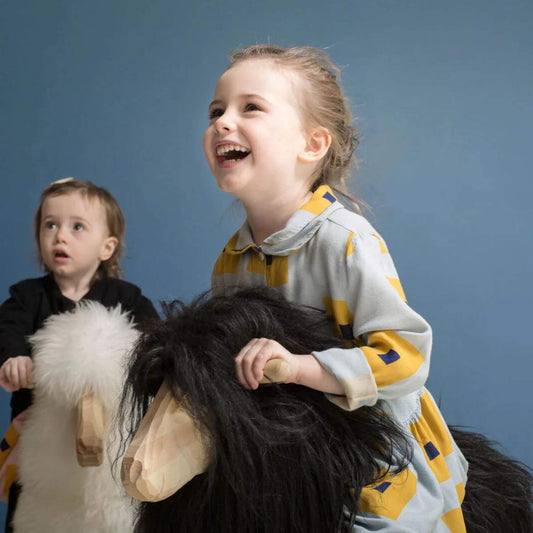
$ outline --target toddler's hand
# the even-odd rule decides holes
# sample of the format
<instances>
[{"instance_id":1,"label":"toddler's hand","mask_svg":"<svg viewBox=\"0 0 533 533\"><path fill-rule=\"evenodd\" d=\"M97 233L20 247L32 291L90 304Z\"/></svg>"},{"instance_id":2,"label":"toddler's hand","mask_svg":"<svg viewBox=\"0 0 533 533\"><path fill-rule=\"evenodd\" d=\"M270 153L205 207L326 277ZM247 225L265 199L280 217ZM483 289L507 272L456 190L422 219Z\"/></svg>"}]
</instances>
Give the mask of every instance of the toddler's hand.
<instances>
[{"instance_id":1,"label":"toddler's hand","mask_svg":"<svg viewBox=\"0 0 533 533\"><path fill-rule=\"evenodd\" d=\"M285 382L295 382L298 374L299 366L299 360L297 355L293 354L287 350L276 341L264 338L257 338L251 340L239 353L235 359L236 374L239 382L247 389L257 389L259 382L263 377L265 365L270 359L282 359L289 364L291 370Z\"/></svg>"},{"instance_id":2,"label":"toddler's hand","mask_svg":"<svg viewBox=\"0 0 533 533\"><path fill-rule=\"evenodd\" d=\"M18 356L7 359L0 368L0 386L4 388L7 392L13 392L22 388L33 388L33 360L28 356Z\"/></svg>"}]
</instances>

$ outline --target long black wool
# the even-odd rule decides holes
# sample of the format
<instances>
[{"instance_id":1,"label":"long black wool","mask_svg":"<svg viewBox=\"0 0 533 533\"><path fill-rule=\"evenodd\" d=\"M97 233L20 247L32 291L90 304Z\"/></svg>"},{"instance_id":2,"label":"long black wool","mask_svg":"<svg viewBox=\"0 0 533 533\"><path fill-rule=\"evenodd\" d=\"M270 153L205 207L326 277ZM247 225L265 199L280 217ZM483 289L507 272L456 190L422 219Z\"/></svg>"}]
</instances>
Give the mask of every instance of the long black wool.
<instances>
[{"instance_id":1,"label":"long black wool","mask_svg":"<svg viewBox=\"0 0 533 533\"><path fill-rule=\"evenodd\" d=\"M533 479L530 468L523 463L507 456L498 450L498 443L489 440L483 435L451 425L450 429L455 441L469 462L468 479L462 509L468 533L533 533L533 502L532 485Z\"/></svg>"},{"instance_id":2,"label":"long black wool","mask_svg":"<svg viewBox=\"0 0 533 533\"><path fill-rule=\"evenodd\" d=\"M122 403L122 418L131 424L124 443L132 436L164 378L177 400L182 402L205 436L211 459L208 471L194 478L174 495L161 502L140 504L135 533L336 533L352 531L361 489L389 472L400 472L410 461L412 440L377 405L347 412L329 402L322 393L308 388L287 384L264 385L253 391L245 390L235 378L234 357L250 339L260 337L274 339L293 353L304 353L341 345L329 321L321 311L292 305L272 290L250 288L225 297L199 297L190 305L174 302L166 307L166 320L154 325L140 343L130 366ZM532 533L532 475L527 466L500 453L483 435L452 427L452 434L470 464L463 510L468 533Z\"/></svg>"},{"instance_id":3,"label":"long black wool","mask_svg":"<svg viewBox=\"0 0 533 533\"><path fill-rule=\"evenodd\" d=\"M345 411L328 401L323 393L301 386L285 384L262 385L255 391L246 390L236 381L234 357L249 340L259 337L275 339L293 353L302 354L339 345L339 340L322 311L292 305L272 291L246 290L229 297L201 297L188 306L176 301L167 307L166 320L154 326L138 347L129 371L123 405L131 407L125 418L132 421L131 434L135 431L153 396L165 378L177 401L181 401L203 432L210 450L211 462L207 472L194 478L174 495L161 502L141 504L135 532L140 533L213 533L318 533L348 531L350 520L343 519L343 509L355 510L362 486L380 480L387 470L400 471L409 463L411 451L409 438L377 407Z\"/></svg>"}]
</instances>

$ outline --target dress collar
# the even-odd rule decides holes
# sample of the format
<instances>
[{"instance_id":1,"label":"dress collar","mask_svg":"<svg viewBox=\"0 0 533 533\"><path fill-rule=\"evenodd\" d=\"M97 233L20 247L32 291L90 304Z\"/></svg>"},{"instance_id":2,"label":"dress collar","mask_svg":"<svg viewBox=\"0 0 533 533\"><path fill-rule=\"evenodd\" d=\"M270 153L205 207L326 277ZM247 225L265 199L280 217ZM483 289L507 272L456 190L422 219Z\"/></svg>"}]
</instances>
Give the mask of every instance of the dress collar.
<instances>
[{"instance_id":1,"label":"dress collar","mask_svg":"<svg viewBox=\"0 0 533 533\"><path fill-rule=\"evenodd\" d=\"M249 224L246 220L238 232L228 243L225 248L225 253L240 254L251 248L261 250L268 255L288 255L302 246L316 233L323 223L332 212L343 207L328 186L322 185L314 192L310 200L293 214L284 228L269 236L260 247L254 242Z\"/></svg>"}]
</instances>

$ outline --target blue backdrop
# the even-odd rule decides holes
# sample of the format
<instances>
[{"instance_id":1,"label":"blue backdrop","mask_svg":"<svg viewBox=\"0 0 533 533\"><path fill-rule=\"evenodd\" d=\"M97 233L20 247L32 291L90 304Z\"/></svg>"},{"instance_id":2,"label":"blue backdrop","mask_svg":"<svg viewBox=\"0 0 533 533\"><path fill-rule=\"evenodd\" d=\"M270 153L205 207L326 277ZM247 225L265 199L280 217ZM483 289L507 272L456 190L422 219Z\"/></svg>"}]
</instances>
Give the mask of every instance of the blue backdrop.
<instances>
[{"instance_id":1,"label":"blue backdrop","mask_svg":"<svg viewBox=\"0 0 533 533\"><path fill-rule=\"evenodd\" d=\"M30 224L41 191L49 182L68 175L91 180L112 190L124 210L128 223L126 273L154 301L178 297L187 300L207 288L212 265L223 244L241 222L243 214L215 184L202 155L201 139L215 82L227 63L227 50L265 41L283 45L311 45L325 48L343 71L343 83L362 134L358 178L363 196L373 209L371 220L388 241L410 303L433 324L435 340L429 385L449 423L467 425L500 442L504 451L533 466L532 384L533 352L530 338L532 290L531 127L533 120L533 5L530 1L413 0L247 1L105 0L4 0L0 8L0 180L1 299L7 298L9 284L38 274ZM8 394L0 393L0 432L9 424Z\"/></svg>"}]
</instances>

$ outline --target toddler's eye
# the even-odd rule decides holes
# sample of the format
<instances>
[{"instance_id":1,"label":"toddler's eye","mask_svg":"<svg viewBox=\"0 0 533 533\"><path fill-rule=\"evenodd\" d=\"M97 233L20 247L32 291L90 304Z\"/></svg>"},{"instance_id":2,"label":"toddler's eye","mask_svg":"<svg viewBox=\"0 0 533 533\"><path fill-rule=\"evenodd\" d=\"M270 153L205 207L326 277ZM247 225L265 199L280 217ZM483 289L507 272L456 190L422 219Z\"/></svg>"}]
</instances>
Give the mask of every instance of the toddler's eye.
<instances>
[{"instance_id":1,"label":"toddler's eye","mask_svg":"<svg viewBox=\"0 0 533 533\"><path fill-rule=\"evenodd\" d=\"M84 227L81 223L75 223L73 226L74 231L83 231Z\"/></svg>"},{"instance_id":2,"label":"toddler's eye","mask_svg":"<svg viewBox=\"0 0 533 533\"><path fill-rule=\"evenodd\" d=\"M43 226L44 226L45 229L55 229L57 227L56 223L51 221L46 221L48 222L45 222Z\"/></svg>"},{"instance_id":3,"label":"toddler's eye","mask_svg":"<svg viewBox=\"0 0 533 533\"><path fill-rule=\"evenodd\" d=\"M209 119L212 120L221 116L222 116L223 112L224 111L220 108L214 108L209 110Z\"/></svg>"}]
</instances>

